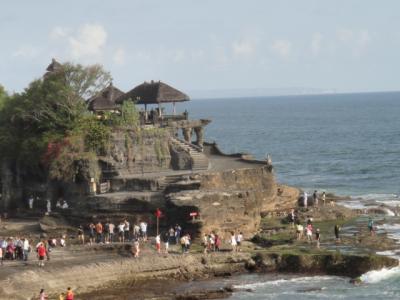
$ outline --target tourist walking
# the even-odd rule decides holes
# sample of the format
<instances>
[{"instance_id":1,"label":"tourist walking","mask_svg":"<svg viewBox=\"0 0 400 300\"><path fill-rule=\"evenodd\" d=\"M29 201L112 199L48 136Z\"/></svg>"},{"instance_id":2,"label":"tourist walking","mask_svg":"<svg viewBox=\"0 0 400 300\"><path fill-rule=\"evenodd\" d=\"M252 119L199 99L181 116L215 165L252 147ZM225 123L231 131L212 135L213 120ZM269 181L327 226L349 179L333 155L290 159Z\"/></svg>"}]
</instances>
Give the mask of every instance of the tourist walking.
<instances>
[{"instance_id":1,"label":"tourist walking","mask_svg":"<svg viewBox=\"0 0 400 300\"><path fill-rule=\"evenodd\" d=\"M163 236L164 250L167 255L169 251L169 235L168 231L164 233Z\"/></svg>"},{"instance_id":2,"label":"tourist walking","mask_svg":"<svg viewBox=\"0 0 400 300\"><path fill-rule=\"evenodd\" d=\"M232 247L232 251L235 252L237 251L237 243L236 238L234 232L231 232L230 243Z\"/></svg>"},{"instance_id":3,"label":"tourist walking","mask_svg":"<svg viewBox=\"0 0 400 300\"><path fill-rule=\"evenodd\" d=\"M78 228L78 241L83 244L84 244L84 230L81 224Z\"/></svg>"},{"instance_id":4,"label":"tourist walking","mask_svg":"<svg viewBox=\"0 0 400 300\"><path fill-rule=\"evenodd\" d=\"M203 253L206 254L207 254L209 247L209 236L206 234L204 234L202 243L203 247Z\"/></svg>"},{"instance_id":5,"label":"tourist walking","mask_svg":"<svg viewBox=\"0 0 400 300\"><path fill-rule=\"evenodd\" d=\"M95 227L94 223L90 223L89 226L89 242L91 246L94 242L95 234Z\"/></svg>"},{"instance_id":6,"label":"tourist walking","mask_svg":"<svg viewBox=\"0 0 400 300\"><path fill-rule=\"evenodd\" d=\"M26 238L24 238L23 241L23 260L26 261L28 260L29 253L30 251L30 247L29 240Z\"/></svg>"},{"instance_id":7,"label":"tourist walking","mask_svg":"<svg viewBox=\"0 0 400 300\"><path fill-rule=\"evenodd\" d=\"M47 300L48 298L48 297L45 293L44 289L41 289L39 295L39 300Z\"/></svg>"},{"instance_id":8,"label":"tourist walking","mask_svg":"<svg viewBox=\"0 0 400 300\"><path fill-rule=\"evenodd\" d=\"M147 240L147 226L148 226L146 222L142 221L139 225L141 233L141 236L144 242L145 241Z\"/></svg>"},{"instance_id":9,"label":"tourist walking","mask_svg":"<svg viewBox=\"0 0 400 300\"><path fill-rule=\"evenodd\" d=\"M241 246L243 239L243 233L241 232L239 232L236 237L237 247L237 251L241 251Z\"/></svg>"},{"instance_id":10,"label":"tourist walking","mask_svg":"<svg viewBox=\"0 0 400 300\"><path fill-rule=\"evenodd\" d=\"M303 233L303 225L299 224L301 223L299 221L296 226L296 236L298 241L300 241L302 239Z\"/></svg>"},{"instance_id":11,"label":"tourist walking","mask_svg":"<svg viewBox=\"0 0 400 300\"><path fill-rule=\"evenodd\" d=\"M129 242L130 240L130 224L126 218L124 221L124 236L125 240Z\"/></svg>"},{"instance_id":12,"label":"tourist walking","mask_svg":"<svg viewBox=\"0 0 400 300\"><path fill-rule=\"evenodd\" d=\"M74 293L72 291L71 287L69 287L68 286L66 295L65 300L74 300Z\"/></svg>"},{"instance_id":13,"label":"tourist walking","mask_svg":"<svg viewBox=\"0 0 400 300\"><path fill-rule=\"evenodd\" d=\"M114 237L115 225L111 222L109 222L109 226L108 239L109 243L113 243L114 241Z\"/></svg>"},{"instance_id":14,"label":"tourist walking","mask_svg":"<svg viewBox=\"0 0 400 300\"><path fill-rule=\"evenodd\" d=\"M51 203L50 199L47 199L46 207L47 211L47 214L50 214L51 212Z\"/></svg>"},{"instance_id":15,"label":"tourist walking","mask_svg":"<svg viewBox=\"0 0 400 300\"><path fill-rule=\"evenodd\" d=\"M316 229L315 237L317 245L317 248L320 249L320 236L321 238L320 234L320 230L318 229Z\"/></svg>"},{"instance_id":16,"label":"tourist walking","mask_svg":"<svg viewBox=\"0 0 400 300\"><path fill-rule=\"evenodd\" d=\"M303 196L303 204L304 208L307 208L308 202L308 196L307 192L304 191Z\"/></svg>"},{"instance_id":17,"label":"tourist walking","mask_svg":"<svg viewBox=\"0 0 400 300\"><path fill-rule=\"evenodd\" d=\"M134 253L134 257L137 258L139 257L140 249L139 237L138 239L137 237L134 241L133 245Z\"/></svg>"},{"instance_id":18,"label":"tourist walking","mask_svg":"<svg viewBox=\"0 0 400 300\"><path fill-rule=\"evenodd\" d=\"M216 234L215 237L215 251L220 251L221 241L222 243L220 236Z\"/></svg>"},{"instance_id":19,"label":"tourist walking","mask_svg":"<svg viewBox=\"0 0 400 300\"><path fill-rule=\"evenodd\" d=\"M180 225L176 224L175 229L175 236L176 244L178 244L180 240L181 236L182 229Z\"/></svg>"},{"instance_id":20,"label":"tourist walking","mask_svg":"<svg viewBox=\"0 0 400 300\"><path fill-rule=\"evenodd\" d=\"M312 232L313 230L312 225L313 224L309 223L306 228L307 242L310 243L312 242Z\"/></svg>"},{"instance_id":21,"label":"tourist walking","mask_svg":"<svg viewBox=\"0 0 400 300\"><path fill-rule=\"evenodd\" d=\"M340 237L339 235L340 231L340 228L338 224L335 224L334 231L336 242L337 243L341 242L340 241Z\"/></svg>"},{"instance_id":22,"label":"tourist walking","mask_svg":"<svg viewBox=\"0 0 400 300\"><path fill-rule=\"evenodd\" d=\"M318 197L317 190L315 190L313 194L313 204L316 208L318 205Z\"/></svg>"},{"instance_id":23,"label":"tourist walking","mask_svg":"<svg viewBox=\"0 0 400 300\"><path fill-rule=\"evenodd\" d=\"M288 218L292 228L294 228L295 218L296 218L294 209L291 209L291 211Z\"/></svg>"},{"instance_id":24,"label":"tourist walking","mask_svg":"<svg viewBox=\"0 0 400 300\"><path fill-rule=\"evenodd\" d=\"M155 239L155 243L156 249L159 254L161 253L161 241L160 234L159 234L157 235L156 235Z\"/></svg>"},{"instance_id":25,"label":"tourist walking","mask_svg":"<svg viewBox=\"0 0 400 300\"><path fill-rule=\"evenodd\" d=\"M368 229L370 233L371 236L374 236L375 234L374 222L371 217L370 219L369 217L368 225Z\"/></svg>"},{"instance_id":26,"label":"tourist walking","mask_svg":"<svg viewBox=\"0 0 400 300\"><path fill-rule=\"evenodd\" d=\"M33 209L34 199L33 195L31 195L28 200L28 205L30 210L32 210Z\"/></svg>"},{"instance_id":27,"label":"tourist walking","mask_svg":"<svg viewBox=\"0 0 400 300\"><path fill-rule=\"evenodd\" d=\"M98 243L102 243L103 241L103 226L100 221L98 221L95 227L96 233L96 242Z\"/></svg>"},{"instance_id":28,"label":"tourist walking","mask_svg":"<svg viewBox=\"0 0 400 300\"><path fill-rule=\"evenodd\" d=\"M46 249L43 242L40 242L37 248L38 262L38 266L40 267L44 267L44 261L46 254Z\"/></svg>"},{"instance_id":29,"label":"tourist walking","mask_svg":"<svg viewBox=\"0 0 400 300\"><path fill-rule=\"evenodd\" d=\"M123 242L125 242L124 231L125 226L124 222L121 221L119 225L118 226L118 232L119 242L125 243Z\"/></svg>"}]
</instances>

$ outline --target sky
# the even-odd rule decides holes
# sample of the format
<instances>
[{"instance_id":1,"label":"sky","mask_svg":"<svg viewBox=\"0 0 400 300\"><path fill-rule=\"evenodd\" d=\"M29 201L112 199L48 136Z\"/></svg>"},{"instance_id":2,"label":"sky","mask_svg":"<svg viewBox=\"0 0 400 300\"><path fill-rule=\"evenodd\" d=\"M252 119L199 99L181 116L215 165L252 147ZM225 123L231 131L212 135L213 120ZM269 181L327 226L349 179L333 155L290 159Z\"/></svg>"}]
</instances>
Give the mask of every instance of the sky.
<instances>
[{"instance_id":1,"label":"sky","mask_svg":"<svg viewBox=\"0 0 400 300\"><path fill-rule=\"evenodd\" d=\"M205 91L239 89L283 89L296 87L345 92L382 91L399 90L400 50L400 0L377 1L373 0L205 0L122 0L104 1L80 0L48 1L13 0L2 2L0 13L0 83L10 92L20 92L34 79L40 77L53 57L62 62L69 61L86 65L98 63L112 73L114 85L126 92L143 81L160 80L170 84L183 91Z\"/></svg>"}]
</instances>

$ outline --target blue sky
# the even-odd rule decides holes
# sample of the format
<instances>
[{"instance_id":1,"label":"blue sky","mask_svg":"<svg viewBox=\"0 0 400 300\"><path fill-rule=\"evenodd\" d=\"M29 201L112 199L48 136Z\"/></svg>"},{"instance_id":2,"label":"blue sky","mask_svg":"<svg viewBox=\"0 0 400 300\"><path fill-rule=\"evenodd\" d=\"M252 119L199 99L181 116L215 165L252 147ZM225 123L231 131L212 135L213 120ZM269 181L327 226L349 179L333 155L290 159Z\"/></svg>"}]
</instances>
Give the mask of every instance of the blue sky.
<instances>
[{"instance_id":1,"label":"blue sky","mask_svg":"<svg viewBox=\"0 0 400 300\"><path fill-rule=\"evenodd\" d=\"M278 0L274 1L264 0L195 0L94 1L90 0L48 1L22 1L15 0L3 2L0 12L0 83L10 91L20 91L33 79L41 76L53 56L61 61L71 61L84 64L99 63L112 73L115 85L126 91L145 80L162 80L186 91L201 90L307 87L321 89L334 89L338 92L399 90L400 50L400 1L348 0Z\"/></svg>"}]
</instances>

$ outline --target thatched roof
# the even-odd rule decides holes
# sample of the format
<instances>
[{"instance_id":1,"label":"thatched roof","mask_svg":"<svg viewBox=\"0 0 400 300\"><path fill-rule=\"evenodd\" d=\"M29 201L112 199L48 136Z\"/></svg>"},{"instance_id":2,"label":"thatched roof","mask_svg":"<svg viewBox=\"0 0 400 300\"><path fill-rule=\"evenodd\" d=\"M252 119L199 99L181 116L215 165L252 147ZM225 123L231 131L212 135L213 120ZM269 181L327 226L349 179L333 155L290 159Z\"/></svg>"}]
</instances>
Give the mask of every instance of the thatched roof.
<instances>
[{"instance_id":1,"label":"thatched roof","mask_svg":"<svg viewBox=\"0 0 400 300\"><path fill-rule=\"evenodd\" d=\"M52 58L52 61L46 69L46 71L50 72L54 72L60 70L62 68L62 64L57 61L56 59Z\"/></svg>"},{"instance_id":2,"label":"thatched roof","mask_svg":"<svg viewBox=\"0 0 400 300\"><path fill-rule=\"evenodd\" d=\"M157 104L162 103L181 102L190 100L189 96L178 90L162 82L158 81L153 81L149 82L145 82L137 86L133 89L117 99L116 98L116 103L120 104L128 99L134 100L136 104Z\"/></svg>"},{"instance_id":3,"label":"thatched roof","mask_svg":"<svg viewBox=\"0 0 400 300\"><path fill-rule=\"evenodd\" d=\"M88 100L88 106L89 110L94 111L100 111L113 110L117 108L117 106L115 102L116 99L124 94L122 91L115 87L114 87L112 83L110 83L110 85L104 89L98 94L94 96Z\"/></svg>"}]
</instances>

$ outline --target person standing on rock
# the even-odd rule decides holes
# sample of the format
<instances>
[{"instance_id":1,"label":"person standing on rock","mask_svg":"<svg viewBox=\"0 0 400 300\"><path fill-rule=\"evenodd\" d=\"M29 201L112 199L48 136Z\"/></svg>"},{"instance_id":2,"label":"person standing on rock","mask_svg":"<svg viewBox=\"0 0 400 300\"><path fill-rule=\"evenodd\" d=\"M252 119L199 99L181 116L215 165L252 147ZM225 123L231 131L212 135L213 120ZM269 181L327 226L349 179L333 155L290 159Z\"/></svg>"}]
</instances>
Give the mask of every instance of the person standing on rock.
<instances>
[{"instance_id":1,"label":"person standing on rock","mask_svg":"<svg viewBox=\"0 0 400 300\"><path fill-rule=\"evenodd\" d=\"M140 228L143 241L146 241L147 239L147 223L143 221L141 222L140 222L139 226Z\"/></svg>"},{"instance_id":2,"label":"person standing on rock","mask_svg":"<svg viewBox=\"0 0 400 300\"><path fill-rule=\"evenodd\" d=\"M140 247L139 238L136 238L134 241L133 245L134 255L135 258L138 258L140 253Z\"/></svg>"},{"instance_id":3,"label":"person standing on rock","mask_svg":"<svg viewBox=\"0 0 400 300\"><path fill-rule=\"evenodd\" d=\"M240 232L236 235L237 249L237 251L241 251L241 246L243 239L243 234L244 233Z\"/></svg>"},{"instance_id":4,"label":"person standing on rock","mask_svg":"<svg viewBox=\"0 0 400 300\"><path fill-rule=\"evenodd\" d=\"M41 289L39 295L39 300L47 300L48 298L49 297L45 294L44 289Z\"/></svg>"},{"instance_id":5,"label":"person standing on rock","mask_svg":"<svg viewBox=\"0 0 400 300\"><path fill-rule=\"evenodd\" d=\"M119 225L118 226L118 230L119 242L122 243L120 242L124 243L125 241L124 236L124 232L125 224L121 221Z\"/></svg>"},{"instance_id":6,"label":"person standing on rock","mask_svg":"<svg viewBox=\"0 0 400 300\"><path fill-rule=\"evenodd\" d=\"M74 300L74 293L72 291L71 287L68 287L67 290L66 296L65 300Z\"/></svg>"},{"instance_id":7,"label":"person standing on rock","mask_svg":"<svg viewBox=\"0 0 400 300\"><path fill-rule=\"evenodd\" d=\"M336 241L336 243L339 243L340 242L340 238L339 234L340 232L340 228L338 224L335 224L334 230Z\"/></svg>"},{"instance_id":8,"label":"person standing on rock","mask_svg":"<svg viewBox=\"0 0 400 300\"><path fill-rule=\"evenodd\" d=\"M318 194L316 189L313 194L313 204L316 208L318 205Z\"/></svg>"},{"instance_id":9,"label":"person standing on rock","mask_svg":"<svg viewBox=\"0 0 400 300\"><path fill-rule=\"evenodd\" d=\"M89 224L89 242L91 246L94 242L95 234L95 226L93 222Z\"/></svg>"},{"instance_id":10,"label":"person standing on rock","mask_svg":"<svg viewBox=\"0 0 400 300\"><path fill-rule=\"evenodd\" d=\"M30 252L30 246L28 238L24 238L23 241L23 260L26 261L28 260L29 250Z\"/></svg>"},{"instance_id":11,"label":"person standing on rock","mask_svg":"<svg viewBox=\"0 0 400 300\"><path fill-rule=\"evenodd\" d=\"M217 233L215 236L215 251L219 252L220 250L221 243L221 239L219 235Z\"/></svg>"},{"instance_id":12,"label":"person standing on rock","mask_svg":"<svg viewBox=\"0 0 400 300\"><path fill-rule=\"evenodd\" d=\"M39 263L38 262L39 267L44 267L44 261L46 254L46 250L43 242L39 243L39 244L37 248L37 251Z\"/></svg>"},{"instance_id":13,"label":"person standing on rock","mask_svg":"<svg viewBox=\"0 0 400 300\"><path fill-rule=\"evenodd\" d=\"M109 224L108 241L111 243L115 242L114 241L114 237L115 225L111 222L109 222Z\"/></svg>"},{"instance_id":14,"label":"person standing on rock","mask_svg":"<svg viewBox=\"0 0 400 300\"><path fill-rule=\"evenodd\" d=\"M320 231L317 227L315 235L317 246L318 249L320 249L320 236L321 238L320 233Z\"/></svg>"},{"instance_id":15,"label":"person standing on rock","mask_svg":"<svg viewBox=\"0 0 400 300\"><path fill-rule=\"evenodd\" d=\"M166 231L163 235L163 240L165 253L168 254L169 250L169 233L167 232Z\"/></svg>"},{"instance_id":16,"label":"person standing on rock","mask_svg":"<svg viewBox=\"0 0 400 300\"><path fill-rule=\"evenodd\" d=\"M47 209L47 214L50 214L51 212L51 203L50 199L47 199L46 207Z\"/></svg>"},{"instance_id":17,"label":"person standing on rock","mask_svg":"<svg viewBox=\"0 0 400 300\"><path fill-rule=\"evenodd\" d=\"M82 226L81 224L78 228L78 241L82 243L83 245L84 243L84 231Z\"/></svg>"},{"instance_id":18,"label":"person standing on rock","mask_svg":"<svg viewBox=\"0 0 400 300\"><path fill-rule=\"evenodd\" d=\"M124 221L124 234L125 240L129 242L130 240L130 224L126 218Z\"/></svg>"},{"instance_id":19,"label":"person standing on rock","mask_svg":"<svg viewBox=\"0 0 400 300\"><path fill-rule=\"evenodd\" d=\"M98 243L102 243L103 239L103 226L99 220L95 227L96 231L96 242Z\"/></svg>"},{"instance_id":20,"label":"person standing on rock","mask_svg":"<svg viewBox=\"0 0 400 300\"><path fill-rule=\"evenodd\" d=\"M159 253L160 255L161 251L161 239L159 234L158 235L157 234L155 238L155 242L157 253Z\"/></svg>"},{"instance_id":21,"label":"person standing on rock","mask_svg":"<svg viewBox=\"0 0 400 300\"><path fill-rule=\"evenodd\" d=\"M313 224L309 223L306 228L306 232L307 238L308 243L311 243L312 241L312 232L313 230L312 225Z\"/></svg>"},{"instance_id":22,"label":"person standing on rock","mask_svg":"<svg viewBox=\"0 0 400 300\"><path fill-rule=\"evenodd\" d=\"M236 237L234 233L235 232L231 232L231 234L230 243L232 247L232 251L235 252L237 252L237 244Z\"/></svg>"},{"instance_id":23,"label":"person standing on rock","mask_svg":"<svg viewBox=\"0 0 400 300\"><path fill-rule=\"evenodd\" d=\"M295 218L296 218L294 209L291 209L291 211L289 215L289 223L290 223L292 228L294 228Z\"/></svg>"},{"instance_id":24,"label":"person standing on rock","mask_svg":"<svg viewBox=\"0 0 400 300\"><path fill-rule=\"evenodd\" d=\"M368 229L370 233L371 236L374 236L375 234L374 226L374 222L371 217L370 219L369 217L368 225Z\"/></svg>"},{"instance_id":25,"label":"person standing on rock","mask_svg":"<svg viewBox=\"0 0 400 300\"><path fill-rule=\"evenodd\" d=\"M207 234L205 233L203 237L202 245L203 247L203 254L207 254L209 247L209 238Z\"/></svg>"},{"instance_id":26,"label":"person standing on rock","mask_svg":"<svg viewBox=\"0 0 400 300\"><path fill-rule=\"evenodd\" d=\"M304 191L303 196L303 204L304 208L307 208L308 202L307 204L308 200L308 196L307 192Z\"/></svg>"},{"instance_id":27,"label":"person standing on rock","mask_svg":"<svg viewBox=\"0 0 400 300\"><path fill-rule=\"evenodd\" d=\"M33 208L34 198L32 194L28 199L28 205L30 210L34 209Z\"/></svg>"}]
</instances>

